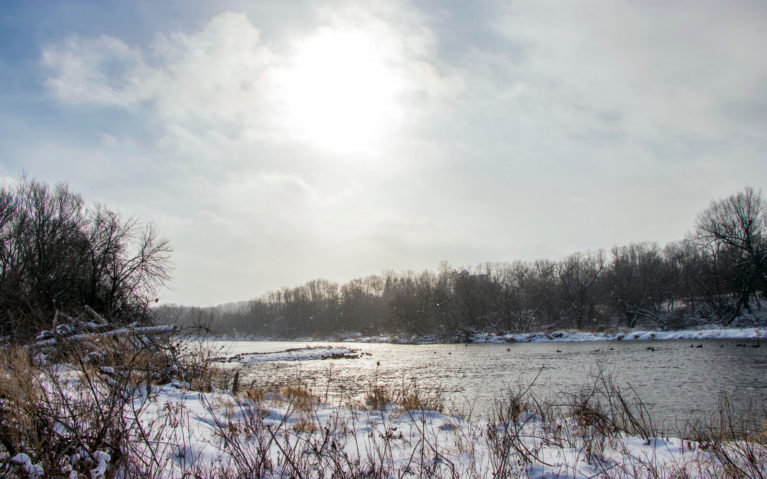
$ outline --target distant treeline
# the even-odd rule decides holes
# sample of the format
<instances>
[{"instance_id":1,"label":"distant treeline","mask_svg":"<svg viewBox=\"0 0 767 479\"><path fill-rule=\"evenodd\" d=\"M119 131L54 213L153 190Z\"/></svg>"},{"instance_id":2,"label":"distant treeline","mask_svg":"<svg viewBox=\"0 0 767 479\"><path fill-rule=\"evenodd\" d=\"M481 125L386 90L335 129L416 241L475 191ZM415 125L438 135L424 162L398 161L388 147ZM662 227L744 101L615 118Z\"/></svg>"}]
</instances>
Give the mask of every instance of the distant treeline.
<instances>
[{"instance_id":1,"label":"distant treeline","mask_svg":"<svg viewBox=\"0 0 767 479\"><path fill-rule=\"evenodd\" d=\"M388 334L424 335L436 334L446 338L459 338L471 331L515 332L553 328L597 329L645 326L667 329L706 323L729 325L743 313L756 312L767 292L767 205L759 192L749 189L713 204L698 216L694 235L661 248L655 244L642 243L585 253L577 253L559 261L541 260L531 262L489 263L466 269L442 264L437 271L397 273L388 272L340 284L321 279L293 288L284 288L248 302L206 309L180 306L164 306L154 309L157 320L185 324L210 324L216 333L239 333L288 338L332 335L355 331L365 335Z\"/></svg>"}]
</instances>

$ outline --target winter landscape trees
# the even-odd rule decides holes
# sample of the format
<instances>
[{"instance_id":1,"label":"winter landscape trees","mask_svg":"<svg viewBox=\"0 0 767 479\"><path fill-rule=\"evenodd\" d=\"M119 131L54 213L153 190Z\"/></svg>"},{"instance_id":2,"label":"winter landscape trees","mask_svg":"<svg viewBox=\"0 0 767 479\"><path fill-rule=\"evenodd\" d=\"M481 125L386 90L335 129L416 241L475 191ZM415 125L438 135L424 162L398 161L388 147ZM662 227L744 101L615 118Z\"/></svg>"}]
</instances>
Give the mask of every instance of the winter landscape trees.
<instances>
[{"instance_id":1,"label":"winter landscape trees","mask_svg":"<svg viewBox=\"0 0 767 479\"><path fill-rule=\"evenodd\" d=\"M750 312L757 291L767 292L767 231L767 206L761 195L749 187L742 191L722 201L715 202L699 216L697 223L698 236L708 245L712 255L724 263L722 267L729 268L729 290L738 297L728 321L744 307Z\"/></svg>"},{"instance_id":2,"label":"winter landscape trees","mask_svg":"<svg viewBox=\"0 0 767 479\"><path fill-rule=\"evenodd\" d=\"M219 332L239 332L274 337L326 336L339 333L427 335L458 339L469 331L516 332L554 328L597 329L646 326L670 329L705 323L731 324L760 310L767 288L767 206L761 193L749 188L711 204L698 216L693 233L687 238L661 247L650 243L633 243L606 251L579 252L557 261L548 260L487 263L469 268L441 265L438 271L384 273L339 284L318 278L302 286L278 289L255 300L209 309L167 306L153 309L156 319L169 322L197 322L210 319ZM102 206L90 206L63 184L52 187L22 177L15 185L0 189L0 335L26 337L51 326L55 310L73 311L87 304L116 324L143 319L158 287L169 278L169 245L151 228Z\"/></svg>"},{"instance_id":3,"label":"winter landscape trees","mask_svg":"<svg viewBox=\"0 0 767 479\"><path fill-rule=\"evenodd\" d=\"M417 384L402 384L400 393L372 382L364 400L369 410L319 404L319 398L298 378L287 378L289 387L276 382L238 389L239 371L232 378L215 366L211 349L198 349L190 339L152 339L148 335L172 333L175 327L108 327L145 320L156 288L168 277L169 245L153 231L104 207L90 207L62 184L53 188L23 178L12 188L0 188L0 327L6 338L0 348L0 476L17 477L166 477L171 475L203 477L239 477L245 474L311 477L326 474L340 477L416 475L428 477L507 477L530 471L575 471L576 475L663 476L690 468L711 477L764 477L764 434L749 435L733 425L733 410L720 408L721 425L698 427L684 440L661 440L640 400L633 406L605 374L582 395L574 395L565 418L554 416L555 406L510 390L497 403L496 417L477 422L420 410L441 408L440 396L419 396ZM488 263L469 269L442 264L437 272L384 273L339 284L324 279L274 291L257 300L211 309L162 306L151 314L174 323L211 321L220 333L231 329L268 336L294 337L345 332L436 335L446 340L466 338L472 330L517 331L551 327L594 329L650 323L671 328L703 322L730 324L761 305L765 292L765 205L759 194L747 190L716 203L700 215L695 236L666 246L638 243L603 251L576 253L558 261ZM84 325L99 334L76 334L61 327ZM87 313L58 324L61 310Z\"/></svg>"},{"instance_id":4,"label":"winter landscape trees","mask_svg":"<svg viewBox=\"0 0 767 479\"><path fill-rule=\"evenodd\" d=\"M112 323L123 324L143 319L156 288L169 278L170 247L168 242L160 238L151 226L142 226L133 218L124 219L117 213L103 206L89 207L81 197L61 184L52 187L23 177L16 185L0 189L0 336L9 335L16 339L22 339L50 326L56 310L73 312L87 305L105 316Z\"/></svg>"},{"instance_id":5,"label":"winter landscape trees","mask_svg":"<svg viewBox=\"0 0 767 479\"><path fill-rule=\"evenodd\" d=\"M426 335L433 334L458 340L467 331L517 332L553 328L597 329L644 326L668 329L711 323L728 325L759 308L767 290L767 207L761 193L748 189L713 203L698 216L694 232L687 238L662 247L652 243L636 243L615 247L608 253L601 251L576 253L558 261L540 260L534 262L488 263L471 268L455 268L443 263L438 271L387 273L354 280L341 285L319 279L295 288L284 288L254 300L235 305L207 310L221 332L236 331L275 337L295 337L341 333ZM190 318L201 311L182 307L165 306L156 310L158 317Z\"/></svg>"}]
</instances>

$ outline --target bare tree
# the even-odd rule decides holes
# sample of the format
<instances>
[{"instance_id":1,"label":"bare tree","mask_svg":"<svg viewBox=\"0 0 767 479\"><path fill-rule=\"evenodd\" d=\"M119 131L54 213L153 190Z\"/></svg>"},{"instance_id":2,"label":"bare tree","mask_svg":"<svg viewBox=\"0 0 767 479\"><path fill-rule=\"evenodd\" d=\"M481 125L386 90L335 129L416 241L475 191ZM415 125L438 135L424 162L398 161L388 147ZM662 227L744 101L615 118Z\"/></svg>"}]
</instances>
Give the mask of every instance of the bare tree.
<instances>
[{"instance_id":1,"label":"bare tree","mask_svg":"<svg viewBox=\"0 0 767 479\"><path fill-rule=\"evenodd\" d=\"M666 323L659 314L667 291L663 283L663 257L655 244L632 244L624 247L616 247L611 251L612 260L607 277L606 286L611 305L628 327L634 328L639 318L648 318L662 326Z\"/></svg>"},{"instance_id":2,"label":"bare tree","mask_svg":"<svg viewBox=\"0 0 767 479\"><path fill-rule=\"evenodd\" d=\"M537 287L539 282L538 270L532 264L520 261L510 263L493 265L490 276L496 288L495 293L492 299L493 305L498 314L498 321L488 322L489 325L500 332L513 331L527 331L538 318L539 312L550 299L549 291L544 288Z\"/></svg>"},{"instance_id":3,"label":"bare tree","mask_svg":"<svg viewBox=\"0 0 767 479\"><path fill-rule=\"evenodd\" d=\"M569 312L570 318L576 328L582 328L586 319L595 319L596 307L599 302L598 282L601 278L605 265L604 253L600 250L594 253L583 254L577 253L570 256L558 264L558 275L563 291L564 309Z\"/></svg>"},{"instance_id":4,"label":"bare tree","mask_svg":"<svg viewBox=\"0 0 767 479\"><path fill-rule=\"evenodd\" d=\"M723 200L713 202L710 207L700 214L697 220L697 234L701 240L710 244L721 254L726 254L734 261L735 271L734 284L737 296L736 313L745 308L750 311L752 300L759 289L764 290L767 281L767 205L759 192L755 192L751 187L744 190ZM726 318L728 323L732 318Z\"/></svg>"},{"instance_id":5,"label":"bare tree","mask_svg":"<svg viewBox=\"0 0 767 479\"><path fill-rule=\"evenodd\" d=\"M14 188L0 188L0 331L4 334L20 334L20 339L49 326L56 309L75 310L89 304L115 322L129 322L145 319L146 309L158 287L169 278L169 261L170 247L167 241L159 238L151 226L141 227L135 219L121 220L117 214L103 207L89 208L79 195L72 193L63 183L51 188L41 183L22 177Z\"/></svg>"}]
</instances>

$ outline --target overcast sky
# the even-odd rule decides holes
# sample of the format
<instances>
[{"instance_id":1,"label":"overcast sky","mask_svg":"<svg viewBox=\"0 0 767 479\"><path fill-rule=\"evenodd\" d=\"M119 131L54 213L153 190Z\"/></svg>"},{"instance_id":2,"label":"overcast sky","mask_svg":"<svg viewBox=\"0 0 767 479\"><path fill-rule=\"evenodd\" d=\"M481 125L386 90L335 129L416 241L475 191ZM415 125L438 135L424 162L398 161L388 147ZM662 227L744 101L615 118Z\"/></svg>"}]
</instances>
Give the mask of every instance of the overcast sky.
<instances>
[{"instance_id":1,"label":"overcast sky","mask_svg":"<svg viewBox=\"0 0 767 479\"><path fill-rule=\"evenodd\" d=\"M319 277L341 281L382 272L436 268L443 259L456 266L517 259L558 258L574 252L643 241L664 243L684 237L708 203L748 187L767 188L767 2L542 1L516 2L412 1L3 1L0 5L0 176L15 179L23 172L46 183L65 182L88 200L153 223L174 248L174 280L159 298L164 303L209 305L252 298L283 286L295 286Z\"/></svg>"}]
</instances>

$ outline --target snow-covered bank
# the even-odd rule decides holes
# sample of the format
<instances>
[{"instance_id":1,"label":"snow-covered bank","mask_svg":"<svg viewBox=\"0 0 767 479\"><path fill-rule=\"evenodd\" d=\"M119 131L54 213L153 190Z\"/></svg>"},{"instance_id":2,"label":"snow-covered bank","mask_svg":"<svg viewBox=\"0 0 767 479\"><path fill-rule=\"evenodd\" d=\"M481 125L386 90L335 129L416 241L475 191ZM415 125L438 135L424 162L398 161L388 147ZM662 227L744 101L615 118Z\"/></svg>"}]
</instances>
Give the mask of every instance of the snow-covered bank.
<instances>
[{"instance_id":1,"label":"snow-covered bank","mask_svg":"<svg viewBox=\"0 0 767 479\"><path fill-rule=\"evenodd\" d=\"M656 330L632 330L620 332L592 332L567 330L548 332L514 333L501 334L486 332L475 332L462 337L460 342L481 343L544 342L628 341L651 340L680 340L731 339L754 340L767 339L767 328L753 327L749 328L712 328L668 331ZM204 338L208 340L241 341L283 341L306 342L316 341L370 343L429 344L438 344L458 341L448 341L437 335L415 336L364 336L357 333L351 333L342 335L319 338L301 338L297 339L271 338L260 336L238 334L234 336L227 335Z\"/></svg>"},{"instance_id":2,"label":"snow-covered bank","mask_svg":"<svg viewBox=\"0 0 767 479\"><path fill-rule=\"evenodd\" d=\"M469 342L484 343L531 342L573 342L596 341L614 341L653 340L692 340L715 339L767 339L767 328L723 328L719 329L664 331L641 330L617 333L582 332L576 331L557 331L549 333L528 333L499 335L491 333L474 334L469 336Z\"/></svg>"},{"instance_id":3,"label":"snow-covered bank","mask_svg":"<svg viewBox=\"0 0 767 479\"><path fill-rule=\"evenodd\" d=\"M176 379L160 386L145 382L141 374L131 382L136 370L122 376L112 367L81 369L67 364L36 372L45 396L25 395L0 400L0 435L15 428L32 438L37 430L22 430L25 414L42 415L46 444L25 440L9 446L0 441L0 477L114 477L283 478L366 477L493 478L497 477L560 478L612 477L764 477L767 471L767 431L751 433L748 440L731 440L716 428L704 428L691 439L658 436L649 418L622 399L618 391L605 382L598 399L594 394L570 406L563 417L526 395L509 393L499 399L496 414L489 420L471 419L432 410L406 409L390 402L393 397L402 404L429 404L429 396L418 398L418 388L409 384L393 391L373 385L362 403L322 403L298 377L267 386L256 382L234 394L205 386L206 392L192 391L189 384ZM107 426L106 441L90 441L102 437ZM30 396L37 405L27 409ZM528 406L539 414L524 411Z\"/></svg>"},{"instance_id":4,"label":"snow-covered bank","mask_svg":"<svg viewBox=\"0 0 767 479\"><path fill-rule=\"evenodd\" d=\"M474 422L432 411L406 411L390 403L380 411L308 402L291 394L268 393L254 400L219 392L200 394L163 385L140 418L144 431L151 431L156 442L163 445L162 453L170 456L163 463L163 477L181 477L191 472L215 471L230 477L245 475L274 478L299 477L494 477L565 478L606 477L719 477L726 469L703 445L677 438L640 437L619 433L607 433L573 418L562 419L552 423L530 413L521 413L513 421L500 423ZM763 448L759 467L767 473Z\"/></svg>"}]
</instances>

